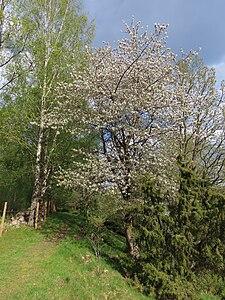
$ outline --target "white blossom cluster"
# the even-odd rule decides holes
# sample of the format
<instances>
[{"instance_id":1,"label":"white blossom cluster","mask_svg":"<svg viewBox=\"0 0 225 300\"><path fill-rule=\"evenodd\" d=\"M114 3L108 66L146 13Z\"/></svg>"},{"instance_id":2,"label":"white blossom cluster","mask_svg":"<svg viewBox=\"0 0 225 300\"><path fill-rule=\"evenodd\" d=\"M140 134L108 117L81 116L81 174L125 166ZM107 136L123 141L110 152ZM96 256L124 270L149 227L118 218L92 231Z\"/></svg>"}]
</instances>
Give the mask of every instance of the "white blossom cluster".
<instances>
[{"instance_id":1,"label":"white blossom cluster","mask_svg":"<svg viewBox=\"0 0 225 300\"><path fill-rule=\"evenodd\" d=\"M188 70L184 70L184 66L193 61L196 53L192 52L181 60L183 68L177 61L176 57L166 46L166 25L155 24L155 32L149 35L147 31L142 32L140 22L135 25L134 20L130 26L125 24L128 37L118 41L117 47L113 49L108 43L104 47L95 50L87 49L88 61L87 67L80 72L77 66L71 74L72 82L60 87L59 107L57 113L66 112L62 122L77 121L86 124L86 128L94 129L99 135L99 147L96 154L88 157L86 163L76 163L74 170L61 171L60 183L70 188L81 185L92 193L107 188L120 192L121 198L128 203L132 202L138 176L149 174L158 178L174 194L178 187L176 181L177 177L176 160L179 153L190 150L184 150L189 139L193 141L191 134L202 139L210 132L210 138L213 137L210 122L215 122L215 111L211 103L216 103L217 96L214 91L204 87L213 77L212 70L203 76L204 80L196 78L193 83ZM80 105L78 99L86 99L88 103L87 107ZM218 117L215 124L222 130ZM194 89L191 84L195 85L197 79L199 82Z\"/></svg>"},{"instance_id":2,"label":"white blossom cluster","mask_svg":"<svg viewBox=\"0 0 225 300\"><path fill-rule=\"evenodd\" d=\"M60 170L58 175L59 185L63 185L70 189L76 186L80 186L91 195L96 193L101 190L102 191L109 188L114 189L113 179L110 178L110 174L109 169L107 165L107 162L101 159L97 159L96 155L91 154L87 154L85 158L80 162L74 162L74 170ZM99 170L102 170L101 174L99 174Z\"/></svg>"}]
</instances>

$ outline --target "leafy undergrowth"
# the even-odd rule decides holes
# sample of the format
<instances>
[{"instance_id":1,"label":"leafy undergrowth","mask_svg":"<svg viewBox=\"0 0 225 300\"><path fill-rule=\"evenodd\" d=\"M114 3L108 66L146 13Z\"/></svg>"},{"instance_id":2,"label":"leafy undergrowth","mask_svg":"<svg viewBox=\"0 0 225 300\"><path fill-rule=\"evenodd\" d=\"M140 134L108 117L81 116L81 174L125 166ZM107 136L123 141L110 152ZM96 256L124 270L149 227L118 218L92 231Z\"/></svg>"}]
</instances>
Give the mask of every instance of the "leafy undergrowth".
<instances>
[{"instance_id":1,"label":"leafy undergrowth","mask_svg":"<svg viewBox=\"0 0 225 300\"><path fill-rule=\"evenodd\" d=\"M219 300L221 299L215 296L204 296L200 299L203 300Z\"/></svg>"},{"instance_id":2,"label":"leafy undergrowth","mask_svg":"<svg viewBox=\"0 0 225 300\"><path fill-rule=\"evenodd\" d=\"M38 300L36 299L45 300L92 300L109 300L114 299L123 300L149 300L154 298L142 294L132 287L132 285L126 277L126 269L124 263L127 258L124 237L109 230L103 234L103 239L98 245L95 241L88 240L84 227L84 221L80 215L67 213L56 213L49 218L47 224L36 230L27 227L17 228L13 228L6 226L3 236L0 240L0 299L3 300ZM219 300L215 297L206 296L201 298L203 300ZM96 246L100 254L100 258L95 255Z\"/></svg>"},{"instance_id":3,"label":"leafy undergrowth","mask_svg":"<svg viewBox=\"0 0 225 300\"><path fill-rule=\"evenodd\" d=\"M17 229L8 227L0 241L0 300L31 299L49 300L52 299L67 300L79 299L83 300L94 299L141 299L149 299L131 287L128 282L115 268L114 262L110 263L110 256L114 255L124 247L124 243L118 239L116 244L112 242L111 251L107 244L101 249L104 257L97 259L88 240L84 238L84 234L82 226L83 222L81 218L77 215L65 213L58 213L51 217L46 225L36 231L25 227ZM108 257L104 256L104 251L108 253Z\"/></svg>"}]
</instances>

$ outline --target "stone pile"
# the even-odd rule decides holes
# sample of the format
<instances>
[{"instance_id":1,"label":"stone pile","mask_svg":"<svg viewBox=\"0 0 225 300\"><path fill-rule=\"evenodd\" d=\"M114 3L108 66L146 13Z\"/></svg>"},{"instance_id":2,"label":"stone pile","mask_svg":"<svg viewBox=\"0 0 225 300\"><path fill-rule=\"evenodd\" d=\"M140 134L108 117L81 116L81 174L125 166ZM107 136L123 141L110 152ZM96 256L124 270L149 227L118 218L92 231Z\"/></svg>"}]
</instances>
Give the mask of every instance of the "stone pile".
<instances>
[{"instance_id":1,"label":"stone pile","mask_svg":"<svg viewBox=\"0 0 225 300\"><path fill-rule=\"evenodd\" d=\"M15 215L16 216L11 216L9 220L9 225L10 225L17 228L21 226L22 225L27 225L29 217L29 213L25 212L20 212Z\"/></svg>"}]
</instances>

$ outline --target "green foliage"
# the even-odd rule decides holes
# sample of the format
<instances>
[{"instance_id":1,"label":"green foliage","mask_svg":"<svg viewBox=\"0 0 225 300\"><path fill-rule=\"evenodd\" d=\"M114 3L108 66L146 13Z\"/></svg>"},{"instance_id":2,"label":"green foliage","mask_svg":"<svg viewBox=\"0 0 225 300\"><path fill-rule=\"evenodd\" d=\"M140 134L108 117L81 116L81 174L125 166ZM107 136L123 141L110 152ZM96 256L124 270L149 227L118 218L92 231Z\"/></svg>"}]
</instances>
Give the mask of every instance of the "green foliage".
<instances>
[{"instance_id":1,"label":"green foliage","mask_svg":"<svg viewBox=\"0 0 225 300\"><path fill-rule=\"evenodd\" d=\"M143 195L145 199L145 204L135 208L135 226L137 233L137 240L140 251L140 258L136 263L135 272L140 282L144 286L147 293L155 292L158 299L175 299L179 300L188 299L195 299L196 289L194 285L194 278L200 274L210 270L212 276L217 275L218 279L221 283L219 288L214 284L215 290L215 294L222 296L225 288L223 277L225 252L224 229L225 197L214 188L214 189L204 180L200 179L193 170L188 167L187 164L179 163L180 173L180 186L177 198L174 204L165 201L165 197L163 192L152 181L148 179L142 187Z\"/></svg>"},{"instance_id":2,"label":"green foliage","mask_svg":"<svg viewBox=\"0 0 225 300\"><path fill-rule=\"evenodd\" d=\"M84 52L84 46L90 44L93 36L93 26L89 24L87 17L82 13L80 1L59 0L48 2L41 0L20 0L11 2L8 8L11 17L16 23L18 27L12 27L9 44L13 46L11 50L21 51L20 55L16 55L6 67L4 73L0 72L4 82L11 82L1 92L0 101L0 201L8 201L13 209L24 209L30 206L30 202L34 185L35 168L39 136L44 136L38 146L42 148L40 160L40 177L39 181L43 194L47 190L46 198L53 200L63 208L73 206L74 194L63 192L57 185L53 175L60 167L69 168L74 158L73 149L81 147L88 149L94 145L93 136L88 136L79 137L69 134L68 130L61 130L56 126L51 126L47 124L40 124L53 109L56 103L57 89L60 83L71 81L70 74L72 66L77 64L81 66L87 61ZM25 46L26 52L22 51ZM15 78L12 80L12 73Z\"/></svg>"},{"instance_id":3,"label":"green foliage","mask_svg":"<svg viewBox=\"0 0 225 300\"><path fill-rule=\"evenodd\" d=\"M0 7L0 21L1 23L4 19L4 13L2 9Z\"/></svg>"},{"instance_id":4,"label":"green foliage","mask_svg":"<svg viewBox=\"0 0 225 300\"><path fill-rule=\"evenodd\" d=\"M193 281L193 283L197 290L202 293L209 295L216 295L213 297L202 297L202 299L225 299L225 283L223 277L218 274L214 273L213 272L204 270L202 273L198 274Z\"/></svg>"},{"instance_id":5,"label":"green foliage","mask_svg":"<svg viewBox=\"0 0 225 300\"><path fill-rule=\"evenodd\" d=\"M27 148L25 142L24 144L18 143L9 142L0 148L0 203L7 201L8 203L8 208L16 210L26 209L29 204L32 193L33 185L32 162L32 155Z\"/></svg>"}]
</instances>

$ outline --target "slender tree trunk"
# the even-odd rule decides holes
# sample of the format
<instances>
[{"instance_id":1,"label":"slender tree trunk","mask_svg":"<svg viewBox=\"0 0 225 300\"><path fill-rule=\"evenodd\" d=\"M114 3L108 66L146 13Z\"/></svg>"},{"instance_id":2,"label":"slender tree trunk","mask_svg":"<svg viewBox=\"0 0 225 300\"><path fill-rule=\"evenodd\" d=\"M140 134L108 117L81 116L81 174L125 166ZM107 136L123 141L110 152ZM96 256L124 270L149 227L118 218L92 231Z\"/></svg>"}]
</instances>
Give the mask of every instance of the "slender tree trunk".
<instances>
[{"instance_id":1,"label":"slender tree trunk","mask_svg":"<svg viewBox=\"0 0 225 300\"><path fill-rule=\"evenodd\" d=\"M45 136L44 141L42 145L42 151L43 155L42 160L42 174L40 182L41 182L40 191L40 203L39 218L40 220L44 220L44 215L45 205L44 198L47 188L47 183L50 171L49 167L48 158L48 149L49 133L49 129L48 129L46 134L46 129L45 131L46 135Z\"/></svg>"},{"instance_id":2,"label":"slender tree trunk","mask_svg":"<svg viewBox=\"0 0 225 300\"><path fill-rule=\"evenodd\" d=\"M124 221L125 229L125 234L126 240L128 247L130 253L133 258L138 259L140 255L139 249L134 236L133 224L132 220L132 216L129 214L127 214L125 218L125 223Z\"/></svg>"},{"instance_id":3,"label":"slender tree trunk","mask_svg":"<svg viewBox=\"0 0 225 300\"><path fill-rule=\"evenodd\" d=\"M40 198L44 196L42 192L43 169L42 163L43 155L44 137L44 133L45 125L44 127L45 108L46 104L47 86L47 74L48 60L46 57L44 65L44 71L43 69L44 74L42 91L42 95L40 105L40 115L39 132L37 145L36 156L36 165L34 179L34 188L32 197L31 201L30 214L28 224L32 226L34 226L35 214L35 209L38 201L41 204L42 199ZM47 53L46 56L47 58Z\"/></svg>"},{"instance_id":4,"label":"slender tree trunk","mask_svg":"<svg viewBox=\"0 0 225 300\"><path fill-rule=\"evenodd\" d=\"M43 149L43 161L42 166L43 172L41 188L40 195L41 200L44 204L44 196L48 187L47 182L48 184L48 179L51 171L52 171L49 160L50 160L50 156L55 149L57 138L60 132L56 131L52 143L50 147L49 146L50 129L48 129L45 137L45 141L42 147Z\"/></svg>"},{"instance_id":5,"label":"slender tree trunk","mask_svg":"<svg viewBox=\"0 0 225 300\"><path fill-rule=\"evenodd\" d=\"M41 161L42 147L44 132L43 120L42 122L41 120L40 124L38 141L37 145L36 158L36 165L34 179L34 187L31 201L30 214L28 224L32 226L34 226L35 218L35 211L37 204L37 202L40 202L41 192Z\"/></svg>"}]
</instances>

